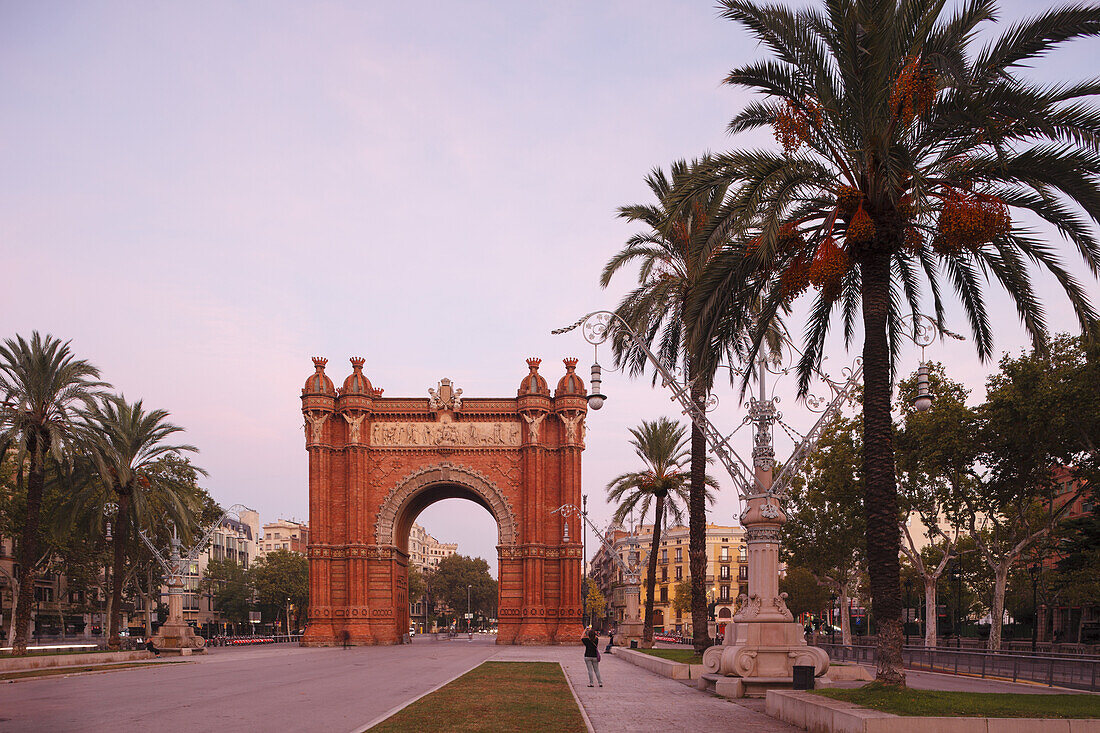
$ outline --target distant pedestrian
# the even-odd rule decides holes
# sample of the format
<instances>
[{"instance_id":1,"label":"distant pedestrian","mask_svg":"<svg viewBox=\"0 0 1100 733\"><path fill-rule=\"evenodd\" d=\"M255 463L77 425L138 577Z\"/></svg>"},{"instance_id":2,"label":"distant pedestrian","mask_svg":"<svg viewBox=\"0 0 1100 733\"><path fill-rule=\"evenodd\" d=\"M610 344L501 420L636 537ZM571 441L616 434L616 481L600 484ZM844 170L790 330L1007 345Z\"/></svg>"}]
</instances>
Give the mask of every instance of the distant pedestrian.
<instances>
[{"instance_id":1,"label":"distant pedestrian","mask_svg":"<svg viewBox=\"0 0 1100 733\"><path fill-rule=\"evenodd\" d=\"M149 638L145 645L147 651L153 653L156 658L160 658L160 652L156 648L152 639L153 638Z\"/></svg>"},{"instance_id":2,"label":"distant pedestrian","mask_svg":"<svg viewBox=\"0 0 1100 733\"><path fill-rule=\"evenodd\" d=\"M348 630L344 629L341 633L341 639L343 647L346 650L349 646L350 634Z\"/></svg>"},{"instance_id":3,"label":"distant pedestrian","mask_svg":"<svg viewBox=\"0 0 1100 733\"><path fill-rule=\"evenodd\" d=\"M599 669L600 654L597 637L595 630L590 628L582 639L585 649L584 656L584 660L586 664L589 682L588 686L593 688L593 680L597 681L602 688L602 680Z\"/></svg>"},{"instance_id":4,"label":"distant pedestrian","mask_svg":"<svg viewBox=\"0 0 1100 733\"><path fill-rule=\"evenodd\" d=\"M608 630L608 641L604 653L612 653L612 648L614 641L614 629Z\"/></svg>"}]
</instances>

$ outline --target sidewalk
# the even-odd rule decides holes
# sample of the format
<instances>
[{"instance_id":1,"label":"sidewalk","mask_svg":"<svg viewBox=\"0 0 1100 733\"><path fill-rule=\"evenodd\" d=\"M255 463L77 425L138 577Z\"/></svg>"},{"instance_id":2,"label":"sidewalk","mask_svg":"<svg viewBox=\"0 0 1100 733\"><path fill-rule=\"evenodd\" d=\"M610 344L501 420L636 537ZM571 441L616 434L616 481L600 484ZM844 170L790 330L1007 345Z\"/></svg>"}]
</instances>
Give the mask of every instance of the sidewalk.
<instances>
[{"instance_id":1,"label":"sidewalk","mask_svg":"<svg viewBox=\"0 0 1100 733\"><path fill-rule=\"evenodd\" d=\"M735 730L746 733L794 733L800 730L740 704L702 692L679 682L656 675L617 658L612 654L604 654L600 666L604 686L589 688L582 646L572 647L503 647L492 659L503 661L555 661L561 663L597 733L632 733L639 730Z\"/></svg>"}]
</instances>

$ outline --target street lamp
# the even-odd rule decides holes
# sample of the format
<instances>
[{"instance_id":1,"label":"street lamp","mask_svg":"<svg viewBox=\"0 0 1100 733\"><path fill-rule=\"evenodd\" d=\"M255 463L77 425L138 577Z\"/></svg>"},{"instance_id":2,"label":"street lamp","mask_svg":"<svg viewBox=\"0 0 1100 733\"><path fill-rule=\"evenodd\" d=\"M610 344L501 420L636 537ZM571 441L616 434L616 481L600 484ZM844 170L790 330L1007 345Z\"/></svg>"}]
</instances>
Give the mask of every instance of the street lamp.
<instances>
[{"instance_id":1,"label":"street lamp","mask_svg":"<svg viewBox=\"0 0 1100 733\"><path fill-rule=\"evenodd\" d=\"M472 585L468 584L467 588L468 592L468 599L467 624L467 631L470 636L470 640L472 640L471 622L472 620L471 604L470 600L471 596L470 596Z\"/></svg>"},{"instance_id":2,"label":"street lamp","mask_svg":"<svg viewBox=\"0 0 1100 733\"><path fill-rule=\"evenodd\" d=\"M960 561L957 557L950 572L950 578L955 581L956 587L956 612L955 616L956 626L956 648L961 650L962 614L962 575Z\"/></svg>"},{"instance_id":3,"label":"street lamp","mask_svg":"<svg viewBox=\"0 0 1100 733\"><path fill-rule=\"evenodd\" d=\"M286 599L286 631L289 642L290 630L290 618L289 614L290 606L290 600L291 600L288 596Z\"/></svg>"},{"instance_id":4,"label":"street lamp","mask_svg":"<svg viewBox=\"0 0 1100 733\"><path fill-rule=\"evenodd\" d=\"M1037 603L1037 585L1041 569L1041 565L1037 562L1028 565L1028 571L1031 577L1033 594L1033 625L1031 647L1031 651L1035 654L1037 646L1037 636L1039 620L1039 611Z\"/></svg>"},{"instance_id":5,"label":"street lamp","mask_svg":"<svg viewBox=\"0 0 1100 733\"><path fill-rule=\"evenodd\" d=\"M911 607L911 602L912 578L905 578L904 584L906 601L905 624L905 644L909 646L910 622L912 616Z\"/></svg>"}]
</instances>

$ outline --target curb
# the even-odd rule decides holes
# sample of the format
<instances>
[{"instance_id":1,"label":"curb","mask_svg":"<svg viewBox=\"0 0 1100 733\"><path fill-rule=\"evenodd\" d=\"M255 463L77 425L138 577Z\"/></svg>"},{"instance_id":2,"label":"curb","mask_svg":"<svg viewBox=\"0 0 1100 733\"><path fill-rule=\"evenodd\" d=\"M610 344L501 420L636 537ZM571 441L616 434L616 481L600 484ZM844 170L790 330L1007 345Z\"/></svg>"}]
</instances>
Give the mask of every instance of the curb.
<instances>
[{"instance_id":1,"label":"curb","mask_svg":"<svg viewBox=\"0 0 1100 733\"><path fill-rule=\"evenodd\" d=\"M584 721L588 733L595 733L592 723L583 704L580 700L564 666L561 662L558 662L561 668L567 683Z\"/></svg>"}]
</instances>

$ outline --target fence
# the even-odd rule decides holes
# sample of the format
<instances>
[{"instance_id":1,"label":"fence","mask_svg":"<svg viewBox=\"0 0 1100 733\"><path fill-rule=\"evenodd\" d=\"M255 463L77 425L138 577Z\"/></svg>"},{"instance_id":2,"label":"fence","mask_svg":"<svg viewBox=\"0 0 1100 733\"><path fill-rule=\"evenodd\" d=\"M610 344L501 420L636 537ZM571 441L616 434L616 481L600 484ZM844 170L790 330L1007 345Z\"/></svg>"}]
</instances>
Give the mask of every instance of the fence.
<instances>
[{"instance_id":1,"label":"fence","mask_svg":"<svg viewBox=\"0 0 1100 733\"><path fill-rule=\"evenodd\" d=\"M903 651L904 664L908 669L968 675L1012 681L1026 681L1081 690L1100 691L1100 658L1069 657L1060 655L996 653L960 649L905 647ZM875 646L859 646L845 647L839 644L818 643L819 647L825 649L833 660L874 664Z\"/></svg>"}]
</instances>

